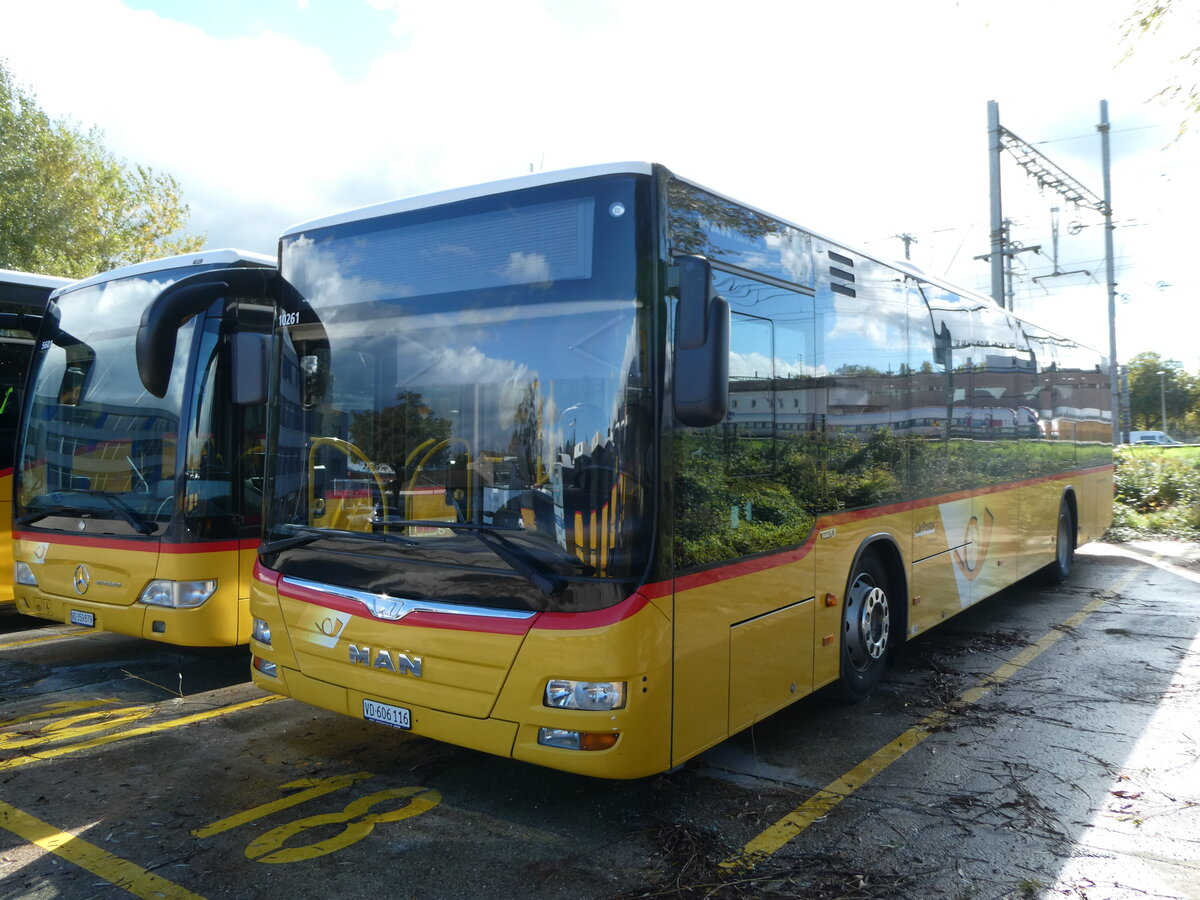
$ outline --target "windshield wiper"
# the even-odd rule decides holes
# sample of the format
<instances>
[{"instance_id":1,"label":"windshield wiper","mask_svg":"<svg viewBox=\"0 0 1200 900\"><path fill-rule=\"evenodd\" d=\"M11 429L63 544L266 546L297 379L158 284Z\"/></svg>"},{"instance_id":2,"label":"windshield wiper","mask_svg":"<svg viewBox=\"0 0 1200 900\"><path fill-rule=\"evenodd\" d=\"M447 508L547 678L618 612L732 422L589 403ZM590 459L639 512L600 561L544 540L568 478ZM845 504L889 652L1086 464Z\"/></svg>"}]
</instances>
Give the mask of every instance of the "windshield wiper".
<instances>
[{"instance_id":1,"label":"windshield wiper","mask_svg":"<svg viewBox=\"0 0 1200 900\"><path fill-rule=\"evenodd\" d=\"M259 554L271 554L326 538L351 538L399 544L405 546L419 546L420 542L400 535L385 533L376 533L311 527L308 531L288 537L266 542L260 545ZM302 528L307 526L292 526Z\"/></svg>"},{"instance_id":2,"label":"windshield wiper","mask_svg":"<svg viewBox=\"0 0 1200 900\"><path fill-rule=\"evenodd\" d=\"M567 583L565 579L547 570L533 554L504 537L501 532L506 530L519 531L519 526L507 527L469 522L456 498L452 503L460 519L456 522L443 525L453 531L466 531L471 533L517 573L545 594L556 597L563 592ZM497 518L494 511L493 519Z\"/></svg>"},{"instance_id":3,"label":"windshield wiper","mask_svg":"<svg viewBox=\"0 0 1200 900\"><path fill-rule=\"evenodd\" d=\"M13 518L16 525L27 525L48 517L58 515L66 515L79 514L82 510L61 505L57 505L41 510L24 514Z\"/></svg>"},{"instance_id":4,"label":"windshield wiper","mask_svg":"<svg viewBox=\"0 0 1200 900\"><path fill-rule=\"evenodd\" d=\"M529 582L544 593L555 597L561 594L567 585L567 581L560 576L547 570L533 554L505 538L500 531L493 526L486 526L467 523L447 523L445 527L455 530L468 531Z\"/></svg>"},{"instance_id":5,"label":"windshield wiper","mask_svg":"<svg viewBox=\"0 0 1200 900\"><path fill-rule=\"evenodd\" d=\"M71 489L66 491L56 491L55 493L77 494L101 499L123 520L140 534L148 536L156 532L158 525L140 516L116 495L97 490ZM52 515L74 515L95 514L96 509L58 504L46 509L25 514L16 519L17 524L29 524Z\"/></svg>"}]
</instances>

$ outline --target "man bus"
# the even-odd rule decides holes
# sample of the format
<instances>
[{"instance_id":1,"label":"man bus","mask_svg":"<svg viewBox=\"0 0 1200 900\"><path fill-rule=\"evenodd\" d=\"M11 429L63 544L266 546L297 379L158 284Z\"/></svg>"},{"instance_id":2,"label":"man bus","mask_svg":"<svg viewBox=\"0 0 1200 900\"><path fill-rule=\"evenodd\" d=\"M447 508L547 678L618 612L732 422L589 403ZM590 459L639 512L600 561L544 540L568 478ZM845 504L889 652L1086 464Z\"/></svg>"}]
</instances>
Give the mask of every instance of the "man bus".
<instances>
[{"instance_id":1,"label":"man bus","mask_svg":"<svg viewBox=\"0 0 1200 900\"><path fill-rule=\"evenodd\" d=\"M135 343L147 304L166 286L198 272L268 278L275 274L272 258L234 250L213 250L123 267L56 290L41 328L23 415L16 470L14 522L16 605L19 612L85 627L182 645L223 646L245 643L249 635L248 582L259 537L264 409L258 397L239 404L233 375L238 335L269 334L272 308L227 292L189 310L185 321L165 338L161 353L173 373L172 391L163 398L152 397L141 385L135 363Z\"/></svg>"},{"instance_id":2,"label":"man bus","mask_svg":"<svg viewBox=\"0 0 1200 900\"><path fill-rule=\"evenodd\" d=\"M12 477L14 452L24 388L34 345L34 338L51 293L56 289L71 283L71 279L0 269L0 607L9 607L13 603L11 526L12 514Z\"/></svg>"},{"instance_id":3,"label":"man bus","mask_svg":"<svg viewBox=\"0 0 1200 900\"><path fill-rule=\"evenodd\" d=\"M833 684L851 700L869 695L895 646L1032 572L1066 578L1077 543L1101 536L1110 518L1112 483L1107 361L1076 343L1022 322L988 299L888 263L697 186L654 164L624 164L545 174L370 207L299 226L282 235L270 401L264 537L251 589L253 679L263 689L423 736L560 769L615 779L667 770L817 689ZM205 288L202 275L167 290L158 302ZM146 382L162 394L168 379Z\"/></svg>"}]
</instances>

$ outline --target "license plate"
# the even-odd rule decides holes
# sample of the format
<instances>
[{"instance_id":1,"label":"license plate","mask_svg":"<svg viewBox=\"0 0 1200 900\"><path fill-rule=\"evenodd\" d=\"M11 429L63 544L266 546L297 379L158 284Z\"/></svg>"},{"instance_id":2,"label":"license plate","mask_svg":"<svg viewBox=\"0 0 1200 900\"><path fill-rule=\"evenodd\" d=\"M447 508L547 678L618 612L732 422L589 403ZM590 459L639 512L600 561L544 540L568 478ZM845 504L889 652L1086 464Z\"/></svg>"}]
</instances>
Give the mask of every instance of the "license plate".
<instances>
[{"instance_id":1,"label":"license plate","mask_svg":"<svg viewBox=\"0 0 1200 900\"><path fill-rule=\"evenodd\" d=\"M70 610L69 615L69 620L71 624L88 627L95 627L95 615L90 612L75 610Z\"/></svg>"},{"instance_id":2,"label":"license plate","mask_svg":"<svg viewBox=\"0 0 1200 900\"><path fill-rule=\"evenodd\" d=\"M411 728L411 715L409 709L376 702L368 699L363 699L363 717L367 720L406 730Z\"/></svg>"}]
</instances>

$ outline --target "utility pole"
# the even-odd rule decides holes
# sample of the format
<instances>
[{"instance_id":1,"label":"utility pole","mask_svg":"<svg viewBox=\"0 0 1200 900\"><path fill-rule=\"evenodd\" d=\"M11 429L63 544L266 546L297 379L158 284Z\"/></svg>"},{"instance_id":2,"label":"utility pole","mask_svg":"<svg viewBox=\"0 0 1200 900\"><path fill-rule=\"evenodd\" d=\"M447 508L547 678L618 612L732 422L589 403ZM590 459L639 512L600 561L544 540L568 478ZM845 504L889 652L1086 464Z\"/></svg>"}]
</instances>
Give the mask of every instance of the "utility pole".
<instances>
[{"instance_id":1,"label":"utility pole","mask_svg":"<svg viewBox=\"0 0 1200 900\"><path fill-rule=\"evenodd\" d=\"M1006 244L1001 195L1001 177L1000 156L1002 148L1002 138L999 118L998 103L993 100L988 102L989 148L990 194L990 224L991 250L989 257L991 272L991 293L994 301L1005 309L1004 264Z\"/></svg>"},{"instance_id":2,"label":"utility pole","mask_svg":"<svg viewBox=\"0 0 1200 900\"><path fill-rule=\"evenodd\" d=\"M1160 392L1161 414L1161 428L1165 435L1167 431L1166 400L1165 399L1165 371L1161 370L1158 373L1160 380Z\"/></svg>"},{"instance_id":3,"label":"utility pole","mask_svg":"<svg viewBox=\"0 0 1200 900\"><path fill-rule=\"evenodd\" d=\"M904 260L911 260L910 251L910 245L918 242L916 237L907 233L892 236L904 242L905 253Z\"/></svg>"},{"instance_id":4,"label":"utility pole","mask_svg":"<svg viewBox=\"0 0 1200 900\"><path fill-rule=\"evenodd\" d=\"M1114 446L1121 443L1123 426L1119 392L1116 333L1116 289L1113 240L1113 221L1112 214L1108 107L1106 99L1100 102L1100 122L1098 129L1101 133L1104 200L1106 271L1108 286L1108 309L1110 384L1113 420L1112 431Z\"/></svg>"},{"instance_id":5,"label":"utility pole","mask_svg":"<svg viewBox=\"0 0 1200 900\"><path fill-rule=\"evenodd\" d=\"M1101 121L1097 129L1101 132L1104 196L1102 200L1032 146L1001 125L996 101L989 101L988 110L991 207L991 252L976 259L989 259L991 265L993 298L1000 307L1012 308L1005 291L1005 261L1013 255L1003 219L1001 199L1000 154L1007 149L1042 189L1050 188L1075 205L1100 212L1105 218L1105 247L1108 290L1109 355L1112 414L1112 437L1114 445L1121 442L1123 423L1118 371L1116 339L1116 290L1111 197L1111 173L1107 100L1102 100L1100 105ZM1056 257L1054 274L1059 274Z\"/></svg>"},{"instance_id":6,"label":"utility pole","mask_svg":"<svg viewBox=\"0 0 1200 900\"><path fill-rule=\"evenodd\" d=\"M1014 309L1014 275L1013 260L1019 254L1025 252L1041 253L1041 245L1024 246L1018 242L1008 240L1011 232L1012 220L1003 219L1000 230L1002 251L973 257L978 260L990 261L996 258L1001 259L1000 299L996 301L1001 308ZM992 261L993 274L996 267Z\"/></svg>"}]
</instances>

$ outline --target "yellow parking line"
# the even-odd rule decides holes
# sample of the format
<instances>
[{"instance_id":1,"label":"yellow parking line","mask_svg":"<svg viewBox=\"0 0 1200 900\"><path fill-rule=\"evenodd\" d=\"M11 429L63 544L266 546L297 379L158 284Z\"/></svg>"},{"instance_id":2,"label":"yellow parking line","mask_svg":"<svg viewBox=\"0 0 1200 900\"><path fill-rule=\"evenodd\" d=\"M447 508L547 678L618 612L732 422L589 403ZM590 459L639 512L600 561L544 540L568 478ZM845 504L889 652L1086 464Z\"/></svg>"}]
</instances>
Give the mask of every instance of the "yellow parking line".
<instances>
[{"instance_id":1,"label":"yellow parking line","mask_svg":"<svg viewBox=\"0 0 1200 900\"><path fill-rule=\"evenodd\" d=\"M134 728L39 752L0 761L0 771L16 768L31 763L58 757L133 737L141 736L219 717L227 714L244 710L282 699L281 695L269 694L263 697L237 704Z\"/></svg>"},{"instance_id":2,"label":"yellow parking line","mask_svg":"<svg viewBox=\"0 0 1200 900\"><path fill-rule=\"evenodd\" d=\"M76 635L83 633L98 633L91 629L81 628L72 631L68 631L40 637L24 639L5 643L0 643L0 650L25 645L38 643Z\"/></svg>"},{"instance_id":3,"label":"yellow parking line","mask_svg":"<svg viewBox=\"0 0 1200 900\"><path fill-rule=\"evenodd\" d=\"M954 714L976 703L994 688L1015 675L1065 635L1065 630L1076 627L1130 583L1138 573L1132 572L1029 647L985 677L944 709L934 712L821 790L745 844L738 854L722 862L719 867L726 870L748 868L777 851L890 765L922 742Z\"/></svg>"},{"instance_id":4,"label":"yellow parking line","mask_svg":"<svg viewBox=\"0 0 1200 900\"><path fill-rule=\"evenodd\" d=\"M0 826L22 838L136 896L148 900L204 900L200 896L137 865L107 852L99 847L68 832L60 831L49 824L0 800Z\"/></svg>"}]
</instances>

